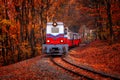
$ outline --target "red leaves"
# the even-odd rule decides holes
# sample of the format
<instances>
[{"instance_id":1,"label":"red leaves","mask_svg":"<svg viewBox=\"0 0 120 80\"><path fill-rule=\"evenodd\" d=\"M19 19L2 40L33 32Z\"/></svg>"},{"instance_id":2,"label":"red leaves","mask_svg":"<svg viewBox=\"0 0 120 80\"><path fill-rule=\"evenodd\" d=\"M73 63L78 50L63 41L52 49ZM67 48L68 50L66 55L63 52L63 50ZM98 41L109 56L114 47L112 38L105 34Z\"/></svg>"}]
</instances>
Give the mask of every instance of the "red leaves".
<instances>
[{"instance_id":1,"label":"red leaves","mask_svg":"<svg viewBox=\"0 0 120 80\"><path fill-rule=\"evenodd\" d=\"M119 59L120 55L120 52L119 54L120 50L120 43L114 44L110 46L109 46L107 42L100 41L96 41L89 44L89 45L82 49L81 48L76 50L76 53L70 53L71 55L75 57L76 60L82 62L80 63L84 63L88 64L93 67L99 70L101 70L109 72L113 72L120 73L120 70L118 66L120 66L120 62L119 64L120 58Z\"/></svg>"}]
</instances>

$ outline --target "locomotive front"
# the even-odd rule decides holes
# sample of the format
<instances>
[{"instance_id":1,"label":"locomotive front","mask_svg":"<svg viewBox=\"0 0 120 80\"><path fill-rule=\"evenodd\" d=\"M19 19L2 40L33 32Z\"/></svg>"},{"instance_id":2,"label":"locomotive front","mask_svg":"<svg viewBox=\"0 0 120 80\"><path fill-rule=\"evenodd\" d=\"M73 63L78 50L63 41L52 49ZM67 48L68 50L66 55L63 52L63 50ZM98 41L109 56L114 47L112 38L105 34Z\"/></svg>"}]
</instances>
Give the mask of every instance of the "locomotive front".
<instances>
[{"instance_id":1,"label":"locomotive front","mask_svg":"<svg viewBox=\"0 0 120 80\"><path fill-rule=\"evenodd\" d=\"M66 41L67 41L67 38L65 36L65 30L64 26L62 22L49 22L47 23L46 32L46 44L43 44L42 49L43 53L45 53L49 55L62 55L63 53L67 53L68 51L68 45Z\"/></svg>"}]
</instances>

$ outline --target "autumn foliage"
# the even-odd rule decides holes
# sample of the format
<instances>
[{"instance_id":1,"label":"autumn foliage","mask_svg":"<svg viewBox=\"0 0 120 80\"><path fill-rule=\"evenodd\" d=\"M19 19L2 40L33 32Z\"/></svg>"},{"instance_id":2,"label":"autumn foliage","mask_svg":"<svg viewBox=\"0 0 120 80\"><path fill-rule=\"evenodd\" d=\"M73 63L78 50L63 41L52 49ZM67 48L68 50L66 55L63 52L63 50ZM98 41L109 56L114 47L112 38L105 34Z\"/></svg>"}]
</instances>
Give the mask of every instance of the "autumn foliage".
<instances>
[{"instance_id":1,"label":"autumn foliage","mask_svg":"<svg viewBox=\"0 0 120 80\"><path fill-rule=\"evenodd\" d=\"M46 23L50 21L60 21L64 22L65 26L65 27L69 27L72 31L77 32L81 31L82 32L81 37L85 37L86 32L82 28L83 25L89 29L93 29L93 34L95 35L93 40L96 39L106 40L112 43L116 40L118 41L120 37L120 4L119 6L120 2L119 0L0 0L0 61L1 65L5 65L20 61L29 58L36 56L41 54L41 47L42 45L45 41L45 31ZM90 37L89 34L88 37Z\"/></svg>"},{"instance_id":2,"label":"autumn foliage","mask_svg":"<svg viewBox=\"0 0 120 80\"><path fill-rule=\"evenodd\" d=\"M84 64L84 65L88 65L93 68L99 71L101 71L111 74L118 74L119 76L120 72L120 68L118 67L120 64L119 59L120 61L120 52L119 54L120 50L120 43L112 44L114 45L109 45L109 43L104 41L97 40L93 42L88 45L81 48L77 48L74 52L73 54L71 51L70 56L72 56L74 60Z\"/></svg>"}]
</instances>

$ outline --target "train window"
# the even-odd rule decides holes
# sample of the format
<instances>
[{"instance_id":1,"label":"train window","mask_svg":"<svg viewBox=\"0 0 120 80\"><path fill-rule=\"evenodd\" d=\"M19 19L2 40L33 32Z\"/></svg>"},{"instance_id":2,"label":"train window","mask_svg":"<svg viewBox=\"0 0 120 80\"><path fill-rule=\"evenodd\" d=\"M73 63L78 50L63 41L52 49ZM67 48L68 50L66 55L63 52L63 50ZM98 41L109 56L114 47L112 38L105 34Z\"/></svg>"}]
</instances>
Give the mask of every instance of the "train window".
<instances>
[{"instance_id":1,"label":"train window","mask_svg":"<svg viewBox=\"0 0 120 80\"><path fill-rule=\"evenodd\" d=\"M67 29L65 29L64 32L65 35L67 35Z\"/></svg>"},{"instance_id":2,"label":"train window","mask_svg":"<svg viewBox=\"0 0 120 80\"><path fill-rule=\"evenodd\" d=\"M75 34L73 35L74 39L76 39L76 35Z\"/></svg>"},{"instance_id":3,"label":"train window","mask_svg":"<svg viewBox=\"0 0 120 80\"><path fill-rule=\"evenodd\" d=\"M50 29L52 30L52 33L59 33L59 28L53 27L55 28Z\"/></svg>"}]
</instances>

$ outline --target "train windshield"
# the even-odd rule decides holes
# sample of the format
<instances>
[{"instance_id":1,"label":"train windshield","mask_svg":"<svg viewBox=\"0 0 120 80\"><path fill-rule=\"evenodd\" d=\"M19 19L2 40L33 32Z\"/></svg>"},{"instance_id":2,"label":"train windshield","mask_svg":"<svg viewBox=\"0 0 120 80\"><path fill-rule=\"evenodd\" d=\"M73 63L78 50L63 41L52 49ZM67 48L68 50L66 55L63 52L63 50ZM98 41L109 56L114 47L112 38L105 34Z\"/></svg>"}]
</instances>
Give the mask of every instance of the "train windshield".
<instances>
[{"instance_id":1,"label":"train windshield","mask_svg":"<svg viewBox=\"0 0 120 80\"><path fill-rule=\"evenodd\" d=\"M53 27L52 29L51 27L51 32L54 33L59 33L59 28L55 27Z\"/></svg>"},{"instance_id":2,"label":"train windshield","mask_svg":"<svg viewBox=\"0 0 120 80\"><path fill-rule=\"evenodd\" d=\"M65 35L67 35L67 29L65 29L64 32Z\"/></svg>"}]
</instances>

